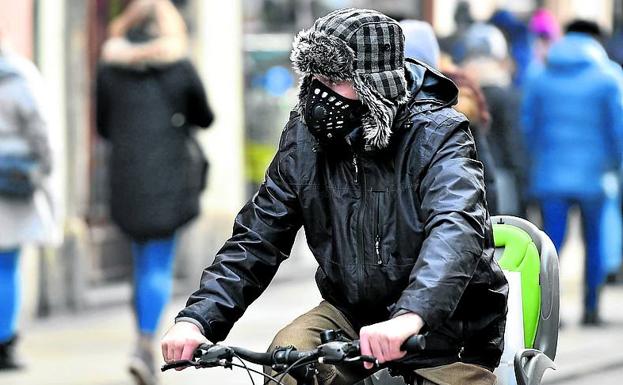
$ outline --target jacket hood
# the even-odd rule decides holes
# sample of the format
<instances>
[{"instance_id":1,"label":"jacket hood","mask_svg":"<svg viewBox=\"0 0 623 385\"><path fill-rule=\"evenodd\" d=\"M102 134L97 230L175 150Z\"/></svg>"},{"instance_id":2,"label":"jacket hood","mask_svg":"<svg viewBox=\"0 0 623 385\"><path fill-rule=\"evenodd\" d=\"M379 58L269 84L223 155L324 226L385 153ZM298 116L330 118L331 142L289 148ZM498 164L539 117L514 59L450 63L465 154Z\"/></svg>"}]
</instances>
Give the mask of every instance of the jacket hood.
<instances>
[{"instance_id":1,"label":"jacket hood","mask_svg":"<svg viewBox=\"0 0 623 385\"><path fill-rule=\"evenodd\" d=\"M608 59L604 50L596 40L589 36L579 33L569 33L550 48L547 57L547 63L548 67L566 68L573 67L580 67L592 65L603 62Z\"/></svg>"},{"instance_id":2,"label":"jacket hood","mask_svg":"<svg viewBox=\"0 0 623 385\"><path fill-rule=\"evenodd\" d=\"M427 105L424 110L433 110L454 105L457 101L458 97L458 87L448 78L435 69L419 61L407 57L405 65L405 70L407 78L407 82L411 97L408 105Z\"/></svg>"},{"instance_id":3,"label":"jacket hood","mask_svg":"<svg viewBox=\"0 0 623 385\"><path fill-rule=\"evenodd\" d=\"M405 124L414 117L415 114L427 111L434 111L453 106L457 104L459 89L453 81L435 69L422 62L410 58L406 58L405 63L405 73L407 81L407 88L409 92L410 98L405 107L401 107L394 122L393 131L400 131Z\"/></svg>"}]
</instances>

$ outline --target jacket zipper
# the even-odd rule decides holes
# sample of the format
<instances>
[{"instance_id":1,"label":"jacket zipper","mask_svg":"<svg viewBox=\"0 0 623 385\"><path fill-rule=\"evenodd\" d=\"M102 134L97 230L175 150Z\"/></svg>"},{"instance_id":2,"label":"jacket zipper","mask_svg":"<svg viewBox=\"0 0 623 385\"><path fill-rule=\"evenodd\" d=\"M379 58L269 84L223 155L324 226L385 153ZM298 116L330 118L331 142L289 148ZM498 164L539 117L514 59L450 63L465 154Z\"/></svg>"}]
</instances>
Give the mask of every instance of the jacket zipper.
<instances>
[{"instance_id":1,"label":"jacket zipper","mask_svg":"<svg viewBox=\"0 0 623 385\"><path fill-rule=\"evenodd\" d=\"M358 294L360 298L365 298L364 287L361 283L363 282L365 255L365 240L363 228L366 204L365 173L362 173L361 178L362 183L360 184L361 194L357 226L359 238L359 249L356 256L357 274L358 285L361 289ZM353 165L355 168L355 182L358 183L359 168L357 155L353 153Z\"/></svg>"},{"instance_id":2,"label":"jacket zipper","mask_svg":"<svg viewBox=\"0 0 623 385\"><path fill-rule=\"evenodd\" d=\"M352 165L353 163L354 169L354 180L357 185L358 183L358 174L359 170L358 166L358 162L356 154L353 154Z\"/></svg>"},{"instance_id":3,"label":"jacket zipper","mask_svg":"<svg viewBox=\"0 0 623 385\"><path fill-rule=\"evenodd\" d=\"M375 221L375 242L374 246L378 265L383 265L384 263L382 257L380 243L381 245L380 226L380 196L377 192L376 202Z\"/></svg>"}]
</instances>

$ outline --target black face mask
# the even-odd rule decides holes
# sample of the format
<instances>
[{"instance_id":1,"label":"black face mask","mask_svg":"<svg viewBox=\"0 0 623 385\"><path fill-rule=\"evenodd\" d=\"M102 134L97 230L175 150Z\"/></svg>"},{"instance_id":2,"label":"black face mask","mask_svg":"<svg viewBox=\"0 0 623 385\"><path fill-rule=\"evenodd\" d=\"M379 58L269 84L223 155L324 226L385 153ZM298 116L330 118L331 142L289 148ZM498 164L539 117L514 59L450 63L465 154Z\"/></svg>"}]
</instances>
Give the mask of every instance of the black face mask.
<instances>
[{"instance_id":1,"label":"black face mask","mask_svg":"<svg viewBox=\"0 0 623 385\"><path fill-rule=\"evenodd\" d=\"M304 116L306 124L311 133L321 142L326 143L335 143L341 141L356 128L360 126L362 121L361 116L364 111L363 105L360 100L349 99L342 96L335 92L315 78L310 85L310 89L307 98L304 111Z\"/></svg>"}]
</instances>

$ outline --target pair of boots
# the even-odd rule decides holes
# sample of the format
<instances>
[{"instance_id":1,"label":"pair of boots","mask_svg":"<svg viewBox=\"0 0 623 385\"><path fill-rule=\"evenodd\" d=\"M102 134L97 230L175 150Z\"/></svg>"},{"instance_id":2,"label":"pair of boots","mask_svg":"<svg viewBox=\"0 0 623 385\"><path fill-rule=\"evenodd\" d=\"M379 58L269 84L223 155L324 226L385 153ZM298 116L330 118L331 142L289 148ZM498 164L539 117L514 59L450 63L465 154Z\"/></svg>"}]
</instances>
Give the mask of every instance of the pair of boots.
<instances>
[{"instance_id":1,"label":"pair of boots","mask_svg":"<svg viewBox=\"0 0 623 385\"><path fill-rule=\"evenodd\" d=\"M16 350L17 336L12 336L9 340L4 342L0 342L0 371L5 370L15 370L20 369L23 365L19 361L16 354Z\"/></svg>"},{"instance_id":2,"label":"pair of boots","mask_svg":"<svg viewBox=\"0 0 623 385\"><path fill-rule=\"evenodd\" d=\"M150 334L141 334L138 340L130 359L129 370L137 385L155 385L158 383L157 372L157 368L154 356L154 336Z\"/></svg>"}]
</instances>

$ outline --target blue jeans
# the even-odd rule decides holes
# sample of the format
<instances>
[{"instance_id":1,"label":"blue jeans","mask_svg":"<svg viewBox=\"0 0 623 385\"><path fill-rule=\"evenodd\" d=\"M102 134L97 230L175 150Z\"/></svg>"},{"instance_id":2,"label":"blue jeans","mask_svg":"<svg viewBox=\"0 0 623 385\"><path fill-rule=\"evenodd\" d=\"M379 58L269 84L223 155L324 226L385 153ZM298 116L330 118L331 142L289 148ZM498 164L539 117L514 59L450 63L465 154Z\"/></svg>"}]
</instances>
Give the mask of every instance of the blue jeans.
<instances>
[{"instance_id":1,"label":"blue jeans","mask_svg":"<svg viewBox=\"0 0 623 385\"><path fill-rule=\"evenodd\" d=\"M605 264L601 254L600 242L602 234L601 230L603 209L605 202L605 198L597 197L588 197L584 199L549 198L541 200L541 204L544 226L544 230L552 240L558 252L560 252L566 232L568 212L573 204L577 204L581 210L583 239L585 246L585 300L584 305L585 311L592 311L597 309L598 305L599 289L605 279Z\"/></svg>"},{"instance_id":2,"label":"blue jeans","mask_svg":"<svg viewBox=\"0 0 623 385\"><path fill-rule=\"evenodd\" d=\"M8 250L0 251L0 343L8 341L15 335L17 327L17 321L21 303L20 283L18 266L20 251L18 248L13 250Z\"/></svg>"},{"instance_id":3,"label":"blue jeans","mask_svg":"<svg viewBox=\"0 0 623 385\"><path fill-rule=\"evenodd\" d=\"M141 333L152 334L156 332L162 312L171 296L173 277L173 265L175 246L175 237L145 241L132 243L134 258L134 303L138 326Z\"/></svg>"}]
</instances>

